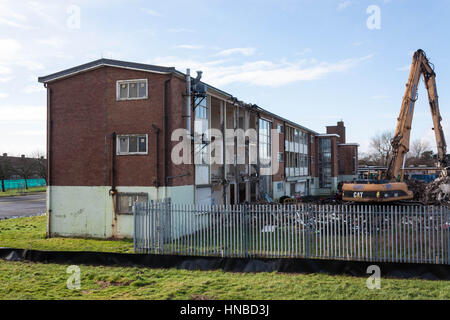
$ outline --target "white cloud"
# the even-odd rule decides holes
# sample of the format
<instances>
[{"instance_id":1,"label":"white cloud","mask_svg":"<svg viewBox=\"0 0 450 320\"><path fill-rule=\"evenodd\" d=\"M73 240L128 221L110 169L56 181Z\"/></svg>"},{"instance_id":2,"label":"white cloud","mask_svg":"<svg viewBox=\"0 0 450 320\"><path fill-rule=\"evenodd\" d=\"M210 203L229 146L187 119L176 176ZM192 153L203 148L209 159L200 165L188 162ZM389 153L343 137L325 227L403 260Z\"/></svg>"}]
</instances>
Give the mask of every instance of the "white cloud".
<instances>
[{"instance_id":1,"label":"white cloud","mask_svg":"<svg viewBox=\"0 0 450 320\"><path fill-rule=\"evenodd\" d=\"M51 38L43 39L37 39L36 41L37 43L52 47L53 48L57 49L61 49L67 42L66 40L61 38L55 37L49 37Z\"/></svg>"},{"instance_id":2,"label":"white cloud","mask_svg":"<svg viewBox=\"0 0 450 320\"><path fill-rule=\"evenodd\" d=\"M0 40L0 74L4 74L12 72L10 66L13 65L21 66L26 68L29 70L40 70L44 68L42 63L35 61L26 54L23 53L22 45L18 41L14 39L5 38Z\"/></svg>"},{"instance_id":3,"label":"white cloud","mask_svg":"<svg viewBox=\"0 0 450 320\"><path fill-rule=\"evenodd\" d=\"M345 0L347 1L340 2L338 6L338 10L342 10L346 8L352 4L353 3L349 0Z\"/></svg>"},{"instance_id":4,"label":"white cloud","mask_svg":"<svg viewBox=\"0 0 450 320\"><path fill-rule=\"evenodd\" d=\"M7 74L11 73L11 69L8 67L0 65L0 74ZM8 80L8 78L7 78L1 78L5 80L1 82L4 82Z\"/></svg>"},{"instance_id":5,"label":"white cloud","mask_svg":"<svg viewBox=\"0 0 450 320\"><path fill-rule=\"evenodd\" d=\"M16 135L18 135L20 136L24 135L29 136L44 136L46 135L46 131L44 130L27 130L23 131L19 131L13 133Z\"/></svg>"},{"instance_id":6,"label":"white cloud","mask_svg":"<svg viewBox=\"0 0 450 320\"><path fill-rule=\"evenodd\" d=\"M356 66L363 61L370 59L373 55L352 59L348 59L336 62L315 62L305 59L294 62L275 62L262 60L234 65L227 65L222 61L211 61L206 63L193 60L187 60L175 57L162 57L151 60L149 63L174 66L181 70L188 68L204 71L204 80L214 86L221 86L236 82L249 84L257 86L276 87L300 81L307 81L316 80L324 77L329 74L335 73L344 72Z\"/></svg>"},{"instance_id":7,"label":"white cloud","mask_svg":"<svg viewBox=\"0 0 450 320\"><path fill-rule=\"evenodd\" d=\"M16 40L15 39L7 38L2 38L4 39L0 39L0 63L3 62L9 61L16 58L17 56L20 52L22 48L21 44Z\"/></svg>"},{"instance_id":8,"label":"white cloud","mask_svg":"<svg viewBox=\"0 0 450 320\"><path fill-rule=\"evenodd\" d=\"M15 28L28 29L31 27L27 24L27 19L25 15L19 14L17 13L4 3L0 3L0 24L3 25Z\"/></svg>"},{"instance_id":9,"label":"white cloud","mask_svg":"<svg viewBox=\"0 0 450 320\"><path fill-rule=\"evenodd\" d=\"M22 66L28 69L29 70L35 71L36 70L40 70L44 69L44 67L42 63L36 61L24 59L25 60L20 60L16 62L17 65Z\"/></svg>"},{"instance_id":10,"label":"white cloud","mask_svg":"<svg viewBox=\"0 0 450 320\"><path fill-rule=\"evenodd\" d=\"M2 105L0 108L0 123L4 123L19 122L19 123L26 122L41 122L46 120L46 110L45 106L23 105Z\"/></svg>"},{"instance_id":11,"label":"white cloud","mask_svg":"<svg viewBox=\"0 0 450 320\"><path fill-rule=\"evenodd\" d=\"M8 93L4 93L0 92L0 98L5 98L9 96L9 94Z\"/></svg>"},{"instance_id":12,"label":"white cloud","mask_svg":"<svg viewBox=\"0 0 450 320\"><path fill-rule=\"evenodd\" d=\"M0 24L2 24L8 26L17 28L21 28L28 29L29 27L23 24L10 20L7 19L3 17L0 17Z\"/></svg>"},{"instance_id":13,"label":"white cloud","mask_svg":"<svg viewBox=\"0 0 450 320\"><path fill-rule=\"evenodd\" d=\"M235 54L240 54L245 56L249 56L253 55L256 51L256 50L257 49L248 47L249 48L233 48L224 50L217 53L217 56L229 56Z\"/></svg>"},{"instance_id":14,"label":"white cloud","mask_svg":"<svg viewBox=\"0 0 450 320\"><path fill-rule=\"evenodd\" d=\"M204 48L204 46L202 45L193 45L186 44L182 45L177 45L176 48L184 49L188 49L195 50Z\"/></svg>"},{"instance_id":15,"label":"white cloud","mask_svg":"<svg viewBox=\"0 0 450 320\"><path fill-rule=\"evenodd\" d=\"M29 94L33 93L44 92L46 91L44 87L39 83L39 85L38 83L31 85L27 85L23 90L23 92Z\"/></svg>"}]
</instances>

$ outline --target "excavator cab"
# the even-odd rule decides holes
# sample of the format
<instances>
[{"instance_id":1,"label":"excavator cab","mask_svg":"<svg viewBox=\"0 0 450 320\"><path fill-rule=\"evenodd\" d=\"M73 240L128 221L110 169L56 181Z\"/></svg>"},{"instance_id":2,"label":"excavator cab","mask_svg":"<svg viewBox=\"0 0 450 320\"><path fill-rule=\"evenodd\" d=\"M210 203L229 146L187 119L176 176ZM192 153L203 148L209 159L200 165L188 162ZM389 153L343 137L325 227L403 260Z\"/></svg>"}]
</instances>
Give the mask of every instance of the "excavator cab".
<instances>
[{"instance_id":1,"label":"excavator cab","mask_svg":"<svg viewBox=\"0 0 450 320\"><path fill-rule=\"evenodd\" d=\"M421 77L423 77L428 94L430 108L432 116L435 135L438 152L437 154L439 166L442 170L441 176L448 175L448 164L445 139L441 124L442 119L439 110L437 89L435 80L436 76L435 72L424 51L419 49L414 53L410 72L398 119L394 137L391 142L392 146L387 169L380 180L367 180L344 184L342 188L342 198L344 201L361 202L389 202L413 199L413 192L408 189L407 185L403 180L406 155L409 150L411 128L418 86Z\"/></svg>"}]
</instances>

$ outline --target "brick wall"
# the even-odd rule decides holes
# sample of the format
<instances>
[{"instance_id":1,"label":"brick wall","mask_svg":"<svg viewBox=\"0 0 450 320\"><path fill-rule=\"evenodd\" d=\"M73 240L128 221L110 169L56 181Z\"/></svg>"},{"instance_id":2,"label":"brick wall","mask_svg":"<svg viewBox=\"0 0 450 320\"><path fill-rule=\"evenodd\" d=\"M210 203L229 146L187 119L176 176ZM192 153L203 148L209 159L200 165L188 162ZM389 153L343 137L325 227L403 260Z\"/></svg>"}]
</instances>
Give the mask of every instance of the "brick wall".
<instances>
[{"instance_id":1,"label":"brick wall","mask_svg":"<svg viewBox=\"0 0 450 320\"><path fill-rule=\"evenodd\" d=\"M343 121L339 121L336 126L327 126L326 129L326 133L329 134L337 134L339 135L338 142L339 144L343 144L346 143L346 129Z\"/></svg>"},{"instance_id":2,"label":"brick wall","mask_svg":"<svg viewBox=\"0 0 450 320\"><path fill-rule=\"evenodd\" d=\"M339 161L339 175L351 175L355 174L356 170L355 167L355 163L357 163L358 159L357 158L358 157L357 150L358 149L356 145L340 145L339 147L338 145ZM355 158L353 157L356 157L356 161L357 162L355 162Z\"/></svg>"},{"instance_id":3,"label":"brick wall","mask_svg":"<svg viewBox=\"0 0 450 320\"><path fill-rule=\"evenodd\" d=\"M90 186L111 185L111 132L119 134L148 134L148 155L125 155L115 156L116 170L116 185L125 186L153 186L156 179L156 134L151 124L163 130L164 81L170 79L168 75L111 67L103 67L53 82L48 85L53 93L51 104L52 122L52 147L51 180L52 185L77 186ZM167 100L168 132L180 127L185 129L185 99L182 95L185 91L185 80L173 76L168 87ZM116 101L116 80L148 79L148 99L121 101ZM191 173L187 176L171 180L169 185L178 185L193 184L193 167L188 165L173 166L170 160L166 174L173 175ZM164 185L164 156L163 147L168 146L167 158L170 159L170 150L175 143L170 142L170 133L165 144L162 130L159 139L160 149L158 153L160 184Z\"/></svg>"}]
</instances>

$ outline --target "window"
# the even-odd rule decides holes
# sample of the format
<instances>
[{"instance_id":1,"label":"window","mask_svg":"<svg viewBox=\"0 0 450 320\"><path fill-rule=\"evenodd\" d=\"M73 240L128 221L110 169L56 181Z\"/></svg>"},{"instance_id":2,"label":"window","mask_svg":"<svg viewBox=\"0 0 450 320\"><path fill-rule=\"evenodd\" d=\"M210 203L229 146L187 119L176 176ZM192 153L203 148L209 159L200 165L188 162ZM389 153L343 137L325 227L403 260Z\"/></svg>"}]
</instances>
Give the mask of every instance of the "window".
<instances>
[{"instance_id":1,"label":"window","mask_svg":"<svg viewBox=\"0 0 450 320\"><path fill-rule=\"evenodd\" d=\"M194 160L195 164L200 165L209 165L210 163L209 150L210 152L209 142L208 129L209 125L208 120L208 102L207 98L195 98L195 112L194 135Z\"/></svg>"},{"instance_id":2,"label":"window","mask_svg":"<svg viewBox=\"0 0 450 320\"><path fill-rule=\"evenodd\" d=\"M278 162L283 162L283 152L278 152Z\"/></svg>"},{"instance_id":3,"label":"window","mask_svg":"<svg viewBox=\"0 0 450 320\"><path fill-rule=\"evenodd\" d=\"M146 193L121 193L119 192L117 196L117 213L122 214L133 214L132 208L135 202L147 202L148 200L148 194Z\"/></svg>"},{"instance_id":4,"label":"window","mask_svg":"<svg viewBox=\"0 0 450 320\"><path fill-rule=\"evenodd\" d=\"M138 154L147 154L148 145L147 144L148 137L145 133L145 135L119 135L117 138L117 155Z\"/></svg>"},{"instance_id":5,"label":"window","mask_svg":"<svg viewBox=\"0 0 450 320\"><path fill-rule=\"evenodd\" d=\"M278 184L277 182L277 191L280 192L284 191L284 184L283 182L279 182Z\"/></svg>"},{"instance_id":6,"label":"window","mask_svg":"<svg viewBox=\"0 0 450 320\"><path fill-rule=\"evenodd\" d=\"M121 80L117 81L117 100L127 100L144 99L148 99L148 86L147 79L140 79L138 80Z\"/></svg>"},{"instance_id":7,"label":"window","mask_svg":"<svg viewBox=\"0 0 450 320\"><path fill-rule=\"evenodd\" d=\"M208 119L208 115L207 100L206 98L196 98L195 106L195 117L199 119Z\"/></svg>"},{"instance_id":8,"label":"window","mask_svg":"<svg viewBox=\"0 0 450 320\"><path fill-rule=\"evenodd\" d=\"M319 188L326 188L331 186L331 138L320 138L319 141L319 159L318 163L319 167Z\"/></svg>"},{"instance_id":9,"label":"window","mask_svg":"<svg viewBox=\"0 0 450 320\"><path fill-rule=\"evenodd\" d=\"M266 160L267 164L271 163L270 162L271 156L271 122L261 119L259 121L259 153L260 159L265 160Z\"/></svg>"},{"instance_id":10,"label":"window","mask_svg":"<svg viewBox=\"0 0 450 320\"><path fill-rule=\"evenodd\" d=\"M286 150L286 163L285 167L289 170L286 170L286 176L303 176L308 175L308 169L309 165L308 160L308 133L302 130L286 126L285 140Z\"/></svg>"},{"instance_id":11,"label":"window","mask_svg":"<svg viewBox=\"0 0 450 320\"><path fill-rule=\"evenodd\" d=\"M277 126L278 133L281 134L283 133L283 125L279 124Z\"/></svg>"}]
</instances>

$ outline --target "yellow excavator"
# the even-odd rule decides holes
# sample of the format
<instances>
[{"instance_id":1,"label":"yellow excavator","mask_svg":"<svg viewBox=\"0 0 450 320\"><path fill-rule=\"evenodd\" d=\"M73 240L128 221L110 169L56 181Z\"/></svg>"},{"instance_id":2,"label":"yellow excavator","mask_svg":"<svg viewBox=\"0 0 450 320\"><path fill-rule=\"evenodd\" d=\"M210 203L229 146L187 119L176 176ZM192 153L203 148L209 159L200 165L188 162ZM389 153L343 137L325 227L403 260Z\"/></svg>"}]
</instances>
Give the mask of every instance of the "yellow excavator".
<instances>
[{"instance_id":1,"label":"yellow excavator","mask_svg":"<svg viewBox=\"0 0 450 320\"><path fill-rule=\"evenodd\" d=\"M370 181L356 181L352 183L347 183L342 186L342 200L361 203L380 202L392 202L402 200L409 200L413 198L413 192L408 189L407 185L403 180L406 155L409 150L410 140L410 135L415 103L417 96L418 87L421 76L423 76L428 95L437 145L437 161L441 169L441 176L447 176L449 172L445 137L441 124L442 119L439 110L438 97L435 78L436 74L424 51L419 49L414 53L409 76L394 136L391 142L392 147L388 162L388 166L386 171L381 179Z\"/></svg>"}]
</instances>

